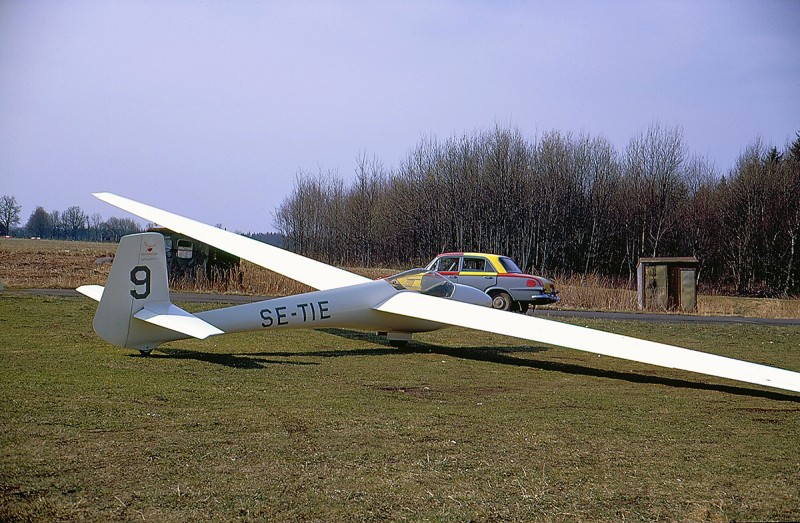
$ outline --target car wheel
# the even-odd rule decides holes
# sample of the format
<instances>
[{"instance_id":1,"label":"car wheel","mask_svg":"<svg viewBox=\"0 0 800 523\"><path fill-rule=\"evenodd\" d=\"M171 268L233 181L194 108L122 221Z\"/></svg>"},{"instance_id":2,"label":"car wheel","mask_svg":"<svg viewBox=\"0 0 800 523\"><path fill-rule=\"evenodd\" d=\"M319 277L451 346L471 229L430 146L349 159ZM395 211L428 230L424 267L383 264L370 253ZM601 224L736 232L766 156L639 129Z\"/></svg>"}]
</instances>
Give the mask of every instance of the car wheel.
<instances>
[{"instance_id":1,"label":"car wheel","mask_svg":"<svg viewBox=\"0 0 800 523\"><path fill-rule=\"evenodd\" d=\"M507 311L511 309L513 304L511 297L508 293L500 291L492 294L492 307L495 309Z\"/></svg>"}]
</instances>

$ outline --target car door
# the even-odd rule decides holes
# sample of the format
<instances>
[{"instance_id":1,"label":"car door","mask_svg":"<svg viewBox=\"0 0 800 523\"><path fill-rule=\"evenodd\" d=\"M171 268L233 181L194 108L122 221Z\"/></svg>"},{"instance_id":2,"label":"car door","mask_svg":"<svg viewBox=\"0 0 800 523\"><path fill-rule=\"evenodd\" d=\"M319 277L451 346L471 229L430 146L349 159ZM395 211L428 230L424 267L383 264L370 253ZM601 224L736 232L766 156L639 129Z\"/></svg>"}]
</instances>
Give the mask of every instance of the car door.
<instances>
[{"instance_id":1,"label":"car door","mask_svg":"<svg viewBox=\"0 0 800 523\"><path fill-rule=\"evenodd\" d=\"M468 285L484 291L489 288L497 285L497 273L489 260L483 257L475 256L464 256L463 259L461 269L458 275L458 283Z\"/></svg>"},{"instance_id":2,"label":"car door","mask_svg":"<svg viewBox=\"0 0 800 523\"><path fill-rule=\"evenodd\" d=\"M459 270L461 262L461 256L441 256L433 266L432 269L445 276L452 281L457 282L458 280Z\"/></svg>"}]
</instances>

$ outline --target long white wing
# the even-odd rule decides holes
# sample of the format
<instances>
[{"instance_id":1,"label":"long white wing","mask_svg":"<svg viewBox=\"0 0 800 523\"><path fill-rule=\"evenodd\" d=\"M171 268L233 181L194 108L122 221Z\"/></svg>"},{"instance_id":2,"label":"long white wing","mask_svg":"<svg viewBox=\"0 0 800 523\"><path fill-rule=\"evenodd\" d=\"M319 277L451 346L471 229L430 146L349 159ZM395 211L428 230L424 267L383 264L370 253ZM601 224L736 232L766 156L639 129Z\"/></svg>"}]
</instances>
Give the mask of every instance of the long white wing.
<instances>
[{"instance_id":1,"label":"long white wing","mask_svg":"<svg viewBox=\"0 0 800 523\"><path fill-rule=\"evenodd\" d=\"M511 313L409 292L397 294L375 308L377 310L446 324L476 329L579 350L671 368L679 369L792 391L800 392L800 373L649 341L519 314Z\"/></svg>"},{"instance_id":2,"label":"long white wing","mask_svg":"<svg viewBox=\"0 0 800 523\"><path fill-rule=\"evenodd\" d=\"M370 281L369 279L288 251L172 213L110 193L93 193L98 199L152 222L227 252L319 290L325 290L353 285Z\"/></svg>"}]
</instances>

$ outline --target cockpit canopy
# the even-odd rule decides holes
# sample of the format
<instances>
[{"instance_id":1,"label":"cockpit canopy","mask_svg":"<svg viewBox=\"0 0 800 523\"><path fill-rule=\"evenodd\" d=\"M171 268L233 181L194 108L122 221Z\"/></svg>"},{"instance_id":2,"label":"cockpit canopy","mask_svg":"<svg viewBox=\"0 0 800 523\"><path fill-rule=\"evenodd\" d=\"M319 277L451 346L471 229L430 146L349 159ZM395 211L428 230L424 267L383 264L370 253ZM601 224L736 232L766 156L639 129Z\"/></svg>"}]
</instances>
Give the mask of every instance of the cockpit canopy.
<instances>
[{"instance_id":1,"label":"cockpit canopy","mask_svg":"<svg viewBox=\"0 0 800 523\"><path fill-rule=\"evenodd\" d=\"M455 285L445 277L434 271L423 269L412 269L384 279L398 290L409 290L432 296L447 298L451 297L455 291Z\"/></svg>"}]
</instances>

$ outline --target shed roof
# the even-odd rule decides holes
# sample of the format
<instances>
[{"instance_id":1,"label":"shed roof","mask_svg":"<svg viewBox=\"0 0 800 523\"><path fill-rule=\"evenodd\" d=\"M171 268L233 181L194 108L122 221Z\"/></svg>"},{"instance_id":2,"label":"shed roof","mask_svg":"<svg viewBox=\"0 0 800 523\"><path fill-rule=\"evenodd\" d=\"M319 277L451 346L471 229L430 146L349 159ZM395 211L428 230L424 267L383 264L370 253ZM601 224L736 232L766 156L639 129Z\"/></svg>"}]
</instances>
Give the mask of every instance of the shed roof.
<instances>
[{"instance_id":1,"label":"shed roof","mask_svg":"<svg viewBox=\"0 0 800 523\"><path fill-rule=\"evenodd\" d=\"M662 264L675 265L675 264L698 265L699 263L696 257L664 257L644 258L640 258L638 264L644 264L655 265Z\"/></svg>"}]
</instances>

